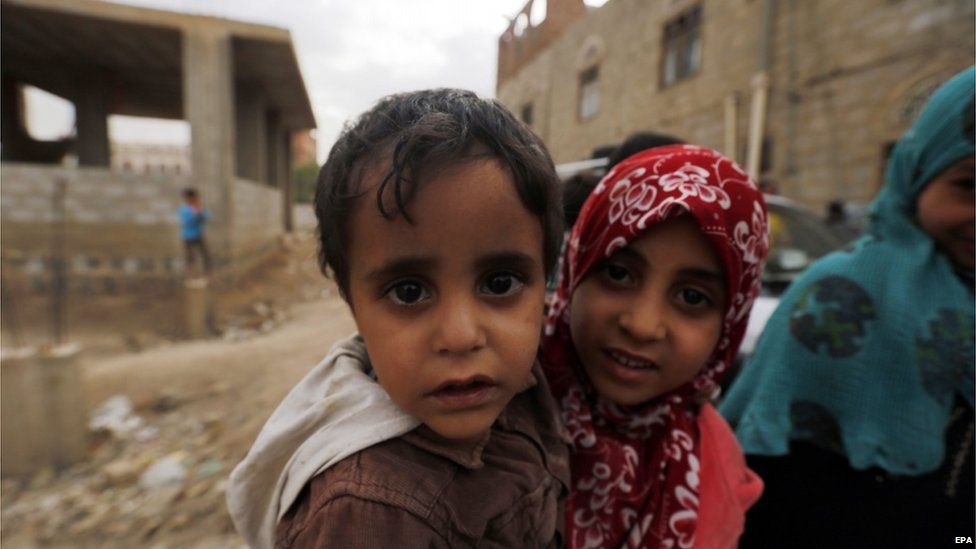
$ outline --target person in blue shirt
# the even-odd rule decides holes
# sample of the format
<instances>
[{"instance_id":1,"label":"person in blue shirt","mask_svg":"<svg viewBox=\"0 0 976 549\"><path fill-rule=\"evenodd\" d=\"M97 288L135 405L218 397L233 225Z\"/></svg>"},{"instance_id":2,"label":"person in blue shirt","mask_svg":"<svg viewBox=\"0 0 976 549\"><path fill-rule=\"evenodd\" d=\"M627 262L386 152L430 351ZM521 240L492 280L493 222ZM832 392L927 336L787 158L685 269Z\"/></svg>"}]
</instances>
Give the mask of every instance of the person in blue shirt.
<instances>
[{"instance_id":1,"label":"person in blue shirt","mask_svg":"<svg viewBox=\"0 0 976 549\"><path fill-rule=\"evenodd\" d=\"M183 192L184 203L180 206L179 213L181 228L181 237L184 243L186 266L188 274L194 265L196 255L200 255L204 274L209 274L211 270L211 262L204 238L204 228L210 217L209 211L204 208L198 192L193 188L185 188Z\"/></svg>"}]
</instances>

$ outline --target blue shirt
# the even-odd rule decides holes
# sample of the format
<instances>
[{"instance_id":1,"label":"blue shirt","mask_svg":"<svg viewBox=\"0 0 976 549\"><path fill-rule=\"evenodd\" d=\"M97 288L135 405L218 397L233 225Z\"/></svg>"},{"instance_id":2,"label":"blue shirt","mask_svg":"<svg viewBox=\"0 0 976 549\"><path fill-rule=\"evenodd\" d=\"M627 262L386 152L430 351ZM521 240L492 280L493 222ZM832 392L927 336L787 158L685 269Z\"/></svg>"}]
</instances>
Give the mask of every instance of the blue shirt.
<instances>
[{"instance_id":1,"label":"blue shirt","mask_svg":"<svg viewBox=\"0 0 976 549\"><path fill-rule=\"evenodd\" d=\"M210 216L209 211L205 209L199 212L195 211L191 206L184 204L180 206L179 213L181 225L181 236L183 240L196 240L202 238L204 226Z\"/></svg>"}]
</instances>

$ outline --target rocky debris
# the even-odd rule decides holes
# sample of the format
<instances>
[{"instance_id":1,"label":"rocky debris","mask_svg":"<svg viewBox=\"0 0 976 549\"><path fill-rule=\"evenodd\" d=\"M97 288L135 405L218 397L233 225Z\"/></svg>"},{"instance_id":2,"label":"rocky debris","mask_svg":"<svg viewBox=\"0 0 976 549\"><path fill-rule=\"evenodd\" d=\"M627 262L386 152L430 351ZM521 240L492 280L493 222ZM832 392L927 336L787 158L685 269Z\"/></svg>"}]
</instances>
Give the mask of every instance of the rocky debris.
<instances>
[{"instance_id":1,"label":"rocky debris","mask_svg":"<svg viewBox=\"0 0 976 549\"><path fill-rule=\"evenodd\" d=\"M241 341L253 338L273 331L287 320L288 316L284 309L270 302L258 302L253 304L250 311L245 315L237 316L229 320L221 335L224 340L231 341Z\"/></svg>"},{"instance_id":2,"label":"rocky debris","mask_svg":"<svg viewBox=\"0 0 976 549\"><path fill-rule=\"evenodd\" d=\"M164 337L160 334L147 331L138 332L126 334L122 336L122 341L125 347L128 351L136 353L157 347L161 345L172 343L169 338Z\"/></svg>"},{"instance_id":3,"label":"rocky debris","mask_svg":"<svg viewBox=\"0 0 976 549\"><path fill-rule=\"evenodd\" d=\"M95 410L89 423L92 448L89 461L60 472L47 468L28 479L4 478L2 485L2 542L13 547L53 546L176 547L242 547L242 543L235 533L224 503L227 476L240 455L220 439L224 418L208 406L215 395L204 395L195 401L173 394L162 394L144 410L135 411L131 401L124 395L114 395ZM217 398L229 399L228 385L214 388L225 392Z\"/></svg>"}]
</instances>

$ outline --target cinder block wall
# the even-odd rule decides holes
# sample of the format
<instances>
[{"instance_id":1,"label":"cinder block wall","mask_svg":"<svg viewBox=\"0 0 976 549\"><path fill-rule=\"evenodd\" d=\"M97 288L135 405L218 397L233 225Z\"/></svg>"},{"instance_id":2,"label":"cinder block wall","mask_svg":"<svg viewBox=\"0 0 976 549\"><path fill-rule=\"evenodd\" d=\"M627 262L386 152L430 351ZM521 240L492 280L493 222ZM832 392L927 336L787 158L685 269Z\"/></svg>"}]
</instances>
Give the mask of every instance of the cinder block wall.
<instances>
[{"instance_id":1,"label":"cinder block wall","mask_svg":"<svg viewBox=\"0 0 976 549\"><path fill-rule=\"evenodd\" d=\"M231 269L235 275L246 272L259 263L276 248L284 229L282 194L280 189L238 177L234 182L232 212L233 219L232 246L233 265Z\"/></svg>"},{"instance_id":2,"label":"cinder block wall","mask_svg":"<svg viewBox=\"0 0 976 549\"><path fill-rule=\"evenodd\" d=\"M24 278L34 291L43 292L50 289L54 273L62 258L68 275L69 290L87 293L118 293L173 289L183 270L183 259L176 211L181 200L180 189L193 183L189 176L138 175L114 173L106 169L49 167L28 164L4 163L0 169L0 252L4 277ZM59 222L57 197L59 182L63 182L63 220Z\"/></svg>"}]
</instances>

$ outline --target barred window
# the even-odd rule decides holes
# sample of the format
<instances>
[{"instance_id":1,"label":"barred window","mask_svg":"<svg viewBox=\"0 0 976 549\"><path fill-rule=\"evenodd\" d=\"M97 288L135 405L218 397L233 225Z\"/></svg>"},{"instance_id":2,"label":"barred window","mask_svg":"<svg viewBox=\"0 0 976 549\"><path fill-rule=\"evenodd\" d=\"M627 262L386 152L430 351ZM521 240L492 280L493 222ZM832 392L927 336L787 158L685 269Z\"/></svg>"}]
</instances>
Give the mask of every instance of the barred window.
<instances>
[{"instance_id":1,"label":"barred window","mask_svg":"<svg viewBox=\"0 0 976 549\"><path fill-rule=\"evenodd\" d=\"M701 32L702 10L701 6L697 5L685 11L666 23L664 31L664 56L662 64L662 87L665 87L692 75L697 72L701 61Z\"/></svg>"},{"instance_id":2,"label":"barred window","mask_svg":"<svg viewBox=\"0 0 976 549\"><path fill-rule=\"evenodd\" d=\"M580 74L579 87L579 119L585 120L597 114L599 110L600 93L599 82L599 72L598 67L594 66L584 71Z\"/></svg>"}]
</instances>

